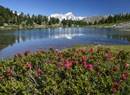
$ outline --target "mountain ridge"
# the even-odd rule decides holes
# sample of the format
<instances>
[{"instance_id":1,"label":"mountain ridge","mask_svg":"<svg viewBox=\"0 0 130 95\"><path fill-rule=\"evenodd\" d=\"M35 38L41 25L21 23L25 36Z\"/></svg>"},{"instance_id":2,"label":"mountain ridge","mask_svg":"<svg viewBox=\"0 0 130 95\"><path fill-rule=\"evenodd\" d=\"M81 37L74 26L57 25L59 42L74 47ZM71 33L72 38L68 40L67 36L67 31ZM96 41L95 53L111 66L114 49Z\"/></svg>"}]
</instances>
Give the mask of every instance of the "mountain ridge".
<instances>
[{"instance_id":1,"label":"mountain ridge","mask_svg":"<svg viewBox=\"0 0 130 95\"><path fill-rule=\"evenodd\" d=\"M64 14L57 13L53 14L52 14L48 16L49 20L51 18L58 18L61 22L63 19L68 20L77 20L77 21L81 20L85 22L90 22L95 23L93 22L98 21L102 19L103 17L104 19L108 18L109 15L100 16L96 15L98 16L83 16L85 17L81 16L75 16L72 12L68 12Z\"/></svg>"},{"instance_id":2,"label":"mountain ridge","mask_svg":"<svg viewBox=\"0 0 130 95\"><path fill-rule=\"evenodd\" d=\"M57 14L52 14L49 16L47 17L50 18L52 17L57 18L61 21L64 19L67 20L81 20L85 17L77 16L75 16L72 12L68 12L64 14L59 14L55 13Z\"/></svg>"}]
</instances>

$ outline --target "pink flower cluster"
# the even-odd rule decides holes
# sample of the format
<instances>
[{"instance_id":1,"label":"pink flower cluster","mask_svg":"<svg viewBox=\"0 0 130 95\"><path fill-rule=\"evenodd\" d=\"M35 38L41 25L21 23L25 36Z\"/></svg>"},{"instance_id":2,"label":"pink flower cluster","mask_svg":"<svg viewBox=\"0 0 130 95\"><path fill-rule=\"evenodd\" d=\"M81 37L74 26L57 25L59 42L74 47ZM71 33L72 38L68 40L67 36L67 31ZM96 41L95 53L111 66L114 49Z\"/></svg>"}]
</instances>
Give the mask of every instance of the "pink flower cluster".
<instances>
[{"instance_id":1,"label":"pink flower cluster","mask_svg":"<svg viewBox=\"0 0 130 95\"><path fill-rule=\"evenodd\" d=\"M113 83L115 87L120 88L122 87L120 83L116 82Z\"/></svg>"},{"instance_id":2,"label":"pink flower cluster","mask_svg":"<svg viewBox=\"0 0 130 95\"><path fill-rule=\"evenodd\" d=\"M7 73L10 77L12 74L12 70L10 68L7 72Z\"/></svg>"},{"instance_id":3,"label":"pink flower cluster","mask_svg":"<svg viewBox=\"0 0 130 95\"><path fill-rule=\"evenodd\" d=\"M70 68L72 64L72 62L69 62L67 59L65 62L65 67L66 69L70 69Z\"/></svg>"},{"instance_id":4,"label":"pink flower cluster","mask_svg":"<svg viewBox=\"0 0 130 95\"><path fill-rule=\"evenodd\" d=\"M85 50L84 49L80 49L76 51L78 54L83 53L85 53Z\"/></svg>"},{"instance_id":5,"label":"pink flower cluster","mask_svg":"<svg viewBox=\"0 0 130 95\"><path fill-rule=\"evenodd\" d=\"M92 48L87 52L92 53L93 52L93 48Z\"/></svg>"},{"instance_id":6,"label":"pink flower cluster","mask_svg":"<svg viewBox=\"0 0 130 95\"><path fill-rule=\"evenodd\" d=\"M57 66L60 67L62 67L62 63L60 62L58 62Z\"/></svg>"},{"instance_id":7,"label":"pink flower cluster","mask_svg":"<svg viewBox=\"0 0 130 95\"><path fill-rule=\"evenodd\" d=\"M92 64L88 64L87 67L87 68L90 72L93 68L93 65Z\"/></svg>"},{"instance_id":8,"label":"pink flower cluster","mask_svg":"<svg viewBox=\"0 0 130 95\"><path fill-rule=\"evenodd\" d=\"M122 76L122 80L126 80L126 79L128 76L128 72L125 72Z\"/></svg>"},{"instance_id":9,"label":"pink flower cluster","mask_svg":"<svg viewBox=\"0 0 130 95\"><path fill-rule=\"evenodd\" d=\"M37 52L42 53L44 53L44 50L37 50Z\"/></svg>"},{"instance_id":10,"label":"pink flower cluster","mask_svg":"<svg viewBox=\"0 0 130 95\"><path fill-rule=\"evenodd\" d=\"M122 53L125 51L123 50L118 51L121 53Z\"/></svg>"},{"instance_id":11,"label":"pink flower cluster","mask_svg":"<svg viewBox=\"0 0 130 95\"><path fill-rule=\"evenodd\" d=\"M117 82L112 83L114 84L114 88L112 90L113 93L116 93L117 91L117 87L118 89L122 88L121 84Z\"/></svg>"},{"instance_id":12,"label":"pink flower cluster","mask_svg":"<svg viewBox=\"0 0 130 95\"><path fill-rule=\"evenodd\" d=\"M112 91L114 93L116 93L117 92L116 88L113 88Z\"/></svg>"},{"instance_id":13,"label":"pink flower cluster","mask_svg":"<svg viewBox=\"0 0 130 95\"><path fill-rule=\"evenodd\" d=\"M58 54L56 55L60 54L60 51L56 49L55 52L55 54Z\"/></svg>"},{"instance_id":14,"label":"pink flower cluster","mask_svg":"<svg viewBox=\"0 0 130 95\"><path fill-rule=\"evenodd\" d=\"M115 71L119 70L119 69L116 65L113 69L113 71Z\"/></svg>"},{"instance_id":15,"label":"pink flower cluster","mask_svg":"<svg viewBox=\"0 0 130 95\"><path fill-rule=\"evenodd\" d=\"M35 74L36 77L39 77L40 73L41 75L42 70L40 69L39 68Z\"/></svg>"},{"instance_id":16,"label":"pink flower cluster","mask_svg":"<svg viewBox=\"0 0 130 95\"><path fill-rule=\"evenodd\" d=\"M31 52L29 51L31 50L26 50L24 54L26 55Z\"/></svg>"},{"instance_id":17,"label":"pink flower cluster","mask_svg":"<svg viewBox=\"0 0 130 95\"><path fill-rule=\"evenodd\" d=\"M17 55L20 56L21 54L21 52L18 52Z\"/></svg>"},{"instance_id":18,"label":"pink flower cluster","mask_svg":"<svg viewBox=\"0 0 130 95\"><path fill-rule=\"evenodd\" d=\"M88 64L85 62L83 62L83 67L86 68L87 68L87 70L91 71L93 69L93 65L92 64Z\"/></svg>"},{"instance_id":19,"label":"pink flower cluster","mask_svg":"<svg viewBox=\"0 0 130 95\"><path fill-rule=\"evenodd\" d=\"M84 62L88 59L85 57L83 57L82 60Z\"/></svg>"},{"instance_id":20,"label":"pink flower cluster","mask_svg":"<svg viewBox=\"0 0 130 95\"><path fill-rule=\"evenodd\" d=\"M128 68L129 64L125 63L124 62L123 67L124 69Z\"/></svg>"},{"instance_id":21,"label":"pink flower cluster","mask_svg":"<svg viewBox=\"0 0 130 95\"><path fill-rule=\"evenodd\" d=\"M110 60L111 61L112 61L112 57L113 58L110 52L107 53L107 54Z\"/></svg>"},{"instance_id":22,"label":"pink flower cluster","mask_svg":"<svg viewBox=\"0 0 130 95\"><path fill-rule=\"evenodd\" d=\"M28 70L31 66L31 63L30 65L27 61L26 67Z\"/></svg>"}]
</instances>

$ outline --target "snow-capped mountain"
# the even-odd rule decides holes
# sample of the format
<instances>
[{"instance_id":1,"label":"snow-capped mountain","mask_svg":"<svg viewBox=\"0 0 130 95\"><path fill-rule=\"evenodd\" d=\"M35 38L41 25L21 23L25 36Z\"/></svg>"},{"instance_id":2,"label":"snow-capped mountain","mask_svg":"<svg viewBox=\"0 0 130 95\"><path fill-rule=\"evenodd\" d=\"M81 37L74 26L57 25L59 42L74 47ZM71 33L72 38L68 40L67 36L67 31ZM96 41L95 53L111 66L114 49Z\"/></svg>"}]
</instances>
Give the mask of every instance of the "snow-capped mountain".
<instances>
[{"instance_id":1,"label":"snow-capped mountain","mask_svg":"<svg viewBox=\"0 0 130 95\"><path fill-rule=\"evenodd\" d=\"M51 17L58 18L61 22L63 19L68 20L81 20L85 17L76 16L72 14L74 13L71 12L69 12L65 14L52 14L48 17L50 18Z\"/></svg>"}]
</instances>

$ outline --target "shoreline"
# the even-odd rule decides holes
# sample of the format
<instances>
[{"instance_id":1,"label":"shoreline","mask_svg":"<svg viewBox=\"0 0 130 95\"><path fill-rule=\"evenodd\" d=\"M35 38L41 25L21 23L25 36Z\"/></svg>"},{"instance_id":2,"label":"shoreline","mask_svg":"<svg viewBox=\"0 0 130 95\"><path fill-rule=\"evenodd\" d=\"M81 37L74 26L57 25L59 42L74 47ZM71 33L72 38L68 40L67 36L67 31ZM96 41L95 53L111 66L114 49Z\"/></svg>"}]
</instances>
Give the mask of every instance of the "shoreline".
<instances>
[{"instance_id":1,"label":"shoreline","mask_svg":"<svg viewBox=\"0 0 130 95\"><path fill-rule=\"evenodd\" d=\"M123 28L117 27L113 27L110 25L93 25L85 26L81 26L77 27L77 26L70 27L66 27L59 25L40 25L36 26L29 26L25 27L15 26L4 26L6 27L2 26L0 28L0 32L3 31L16 30L30 29L39 29L52 28L60 28L58 27L67 28L71 28L75 27L80 28L82 27L87 28L97 28L101 29L104 28L108 29L109 28L113 29L117 29L121 31L130 31L130 28Z\"/></svg>"},{"instance_id":2,"label":"shoreline","mask_svg":"<svg viewBox=\"0 0 130 95\"><path fill-rule=\"evenodd\" d=\"M59 51L64 51L72 48L79 49L91 49L91 48L95 49L101 47L102 48L106 48L112 50L114 52L116 52L122 50L129 51L130 53L130 45L111 45L97 44L78 44L76 45L75 45L69 48L62 49ZM0 61L2 59L7 60L14 57L15 56L12 56L8 58L1 58L0 56ZM36 51L30 53L32 53L32 54L36 52ZM49 50L45 50L46 51L50 50L48 49ZM45 49L41 49L43 50ZM56 50L56 49L55 48L55 50ZM16 52L16 54L17 54L17 53Z\"/></svg>"}]
</instances>

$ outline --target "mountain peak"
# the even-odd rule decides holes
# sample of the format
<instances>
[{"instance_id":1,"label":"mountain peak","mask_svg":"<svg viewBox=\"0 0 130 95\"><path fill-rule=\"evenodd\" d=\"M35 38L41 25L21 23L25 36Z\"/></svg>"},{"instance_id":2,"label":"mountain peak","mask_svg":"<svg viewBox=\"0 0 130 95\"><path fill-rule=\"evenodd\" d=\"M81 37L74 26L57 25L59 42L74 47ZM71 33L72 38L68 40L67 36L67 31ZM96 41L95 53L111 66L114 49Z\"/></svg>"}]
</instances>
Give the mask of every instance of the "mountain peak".
<instances>
[{"instance_id":1,"label":"mountain peak","mask_svg":"<svg viewBox=\"0 0 130 95\"><path fill-rule=\"evenodd\" d=\"M68 20L81 20L85 17L79 17L72 14L74 13L71 12L67 12L69 13L61 14L52 14L48 17L50 18L51 17L58 18L61 22L63 19Z\"/></svg>"},{"instance_id":2,"label":"mountain peak","mask_svg":"<svg viewBox=\"0 0 130 95\"><path fill-rule=\"evenodd\" d=\"M64 15L73 15L73 13L71 12L69 12Z\"/></svg>"}]
</instances>

